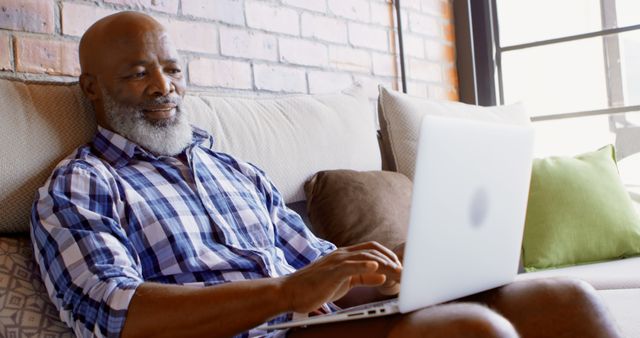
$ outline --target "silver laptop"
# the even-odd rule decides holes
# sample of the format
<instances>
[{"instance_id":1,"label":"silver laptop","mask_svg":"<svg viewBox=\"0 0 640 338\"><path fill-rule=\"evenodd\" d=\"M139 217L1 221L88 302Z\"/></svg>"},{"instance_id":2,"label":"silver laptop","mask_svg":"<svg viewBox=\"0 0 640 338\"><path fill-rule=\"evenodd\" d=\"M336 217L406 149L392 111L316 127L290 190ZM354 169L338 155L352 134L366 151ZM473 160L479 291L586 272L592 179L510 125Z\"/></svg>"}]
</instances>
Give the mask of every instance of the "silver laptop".
<instances>
[{"instance_id":1,"label":"silver laptop","mask_svg":"<svg viewBox=\"0 0 640 338\"><path fill-rule=\"evenodd\" d=\"M259 327L266 330L279 329L409 312L432 305L452 300L503 285L513 281L517 273L526 209L531 171L533 140L533 130L529 127L472 121L465 119L426 116L422 122L416 163L410 220L404 258L401 288L398 299L366 304L329 314L293 320L288 322Z\"/></svg>"}]
</instances>

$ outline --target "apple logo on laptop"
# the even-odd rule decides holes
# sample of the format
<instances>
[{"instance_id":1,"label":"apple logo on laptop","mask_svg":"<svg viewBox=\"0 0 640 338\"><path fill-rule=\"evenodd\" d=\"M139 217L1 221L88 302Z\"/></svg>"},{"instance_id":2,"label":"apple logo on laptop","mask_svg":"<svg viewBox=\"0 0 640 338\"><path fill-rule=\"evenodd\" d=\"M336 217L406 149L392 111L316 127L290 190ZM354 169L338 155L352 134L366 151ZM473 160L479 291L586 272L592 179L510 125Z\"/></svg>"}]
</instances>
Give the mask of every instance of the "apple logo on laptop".
<instances>
[{"instance_id":1,"label":"apple logo on laptop","mask_svg":"<svg viewBox=\"0 0 640 338\"><path fill-rule=\"evenodd\" d=\"M470 204L469 213L470 222L473 227L477 228L482 226L486 220L488 214L489 208L489 195L487 191L484 187L478 187L473 191Z\"/></svg>"}]
</instances>

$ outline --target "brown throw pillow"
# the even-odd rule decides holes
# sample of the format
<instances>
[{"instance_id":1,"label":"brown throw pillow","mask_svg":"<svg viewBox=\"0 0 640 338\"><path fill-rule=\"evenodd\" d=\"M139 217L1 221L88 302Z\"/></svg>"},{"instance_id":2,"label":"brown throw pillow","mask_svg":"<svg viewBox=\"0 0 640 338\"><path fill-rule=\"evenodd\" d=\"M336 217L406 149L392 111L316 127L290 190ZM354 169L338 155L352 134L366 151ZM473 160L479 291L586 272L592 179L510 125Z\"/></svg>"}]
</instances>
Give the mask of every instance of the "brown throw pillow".
<instances>
[{"instance_id":1,"label":"brown throw pillow","mask_svg":"<svg viewBox=\"0 0 640 338\"><path fill-rule=\"evenodd\" d=\"M383 171L375 171L361 172L349 170L333 170L331 171L322 171L313 176L305 185L309 218L317 235L332 242L338 246L345 246L368 241L376 241L392 249L406 240L411 198L412 184L406 176L395 172Z\"/></svg>"}]
</instances>

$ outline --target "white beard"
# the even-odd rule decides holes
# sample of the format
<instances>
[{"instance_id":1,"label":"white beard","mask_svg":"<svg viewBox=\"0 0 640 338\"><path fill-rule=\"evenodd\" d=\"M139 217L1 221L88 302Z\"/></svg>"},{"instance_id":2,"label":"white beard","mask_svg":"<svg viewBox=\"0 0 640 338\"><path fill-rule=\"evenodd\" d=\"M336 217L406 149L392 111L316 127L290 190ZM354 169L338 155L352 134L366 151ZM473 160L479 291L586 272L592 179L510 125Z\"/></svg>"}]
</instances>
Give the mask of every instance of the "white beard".
<instances>
[{"instance_id":1,"label":"white beard","mask_svg":"<svg viewBox=\"0 0 640 338\"><path fill-rule=\"evenodd\" d=\"M167 121L154 122L145 117L141 107L130 106L118 103L106 91L101 88L103 98L105 114L108 121L114 131L156 155L161 156L173 156L182 152L192 142L192 129L181 110L180 105L181 101L179 97L176 99L160 98L158 103L165 103L170 102L176 104L176 115Z\"/></svg>"}]
</instances>

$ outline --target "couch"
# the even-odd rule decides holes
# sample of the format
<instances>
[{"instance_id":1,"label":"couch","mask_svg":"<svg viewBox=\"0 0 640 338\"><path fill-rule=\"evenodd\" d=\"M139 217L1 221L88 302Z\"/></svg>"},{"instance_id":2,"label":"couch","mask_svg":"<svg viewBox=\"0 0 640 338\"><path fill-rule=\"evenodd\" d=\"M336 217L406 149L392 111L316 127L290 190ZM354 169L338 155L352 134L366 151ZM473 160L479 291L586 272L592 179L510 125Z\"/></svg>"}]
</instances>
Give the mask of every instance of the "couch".
<instances>
[{"instance_id":1,"label":"couch","mask_svg":"<svg viewBox=\"0 0 640 338\"><path fill-rule=\"evenodd\" d=\"M78 146L90 140L96 127L92 110L76 83L50 83L0 79L0 201L0 336L13 337L33 336L54 337L67 337L73 334L61 321L48 296L32 258L33 254L29 238L29 213L35 190L43 184L55 164ZM215 135L217 148L262 167L277 185L290 207L299 212L314 230L307 217L304 184L316 173L323 170L344 169L367 171L394 168L389 163L389 149L380 146L376 134L376 118L367 99L357 85L344 91L333 94L266 97L248 97L201 92L191 93L184 99L185 110L193 124ZM520 274L518 280L556 276L571 276L586 280L597 289L626 337L640 337L640 312L635 305L640 303L640 257L592 264Z\"/></svg>"}]
</instances>

